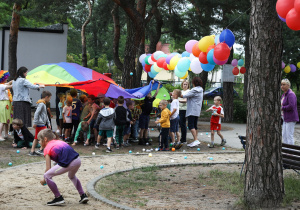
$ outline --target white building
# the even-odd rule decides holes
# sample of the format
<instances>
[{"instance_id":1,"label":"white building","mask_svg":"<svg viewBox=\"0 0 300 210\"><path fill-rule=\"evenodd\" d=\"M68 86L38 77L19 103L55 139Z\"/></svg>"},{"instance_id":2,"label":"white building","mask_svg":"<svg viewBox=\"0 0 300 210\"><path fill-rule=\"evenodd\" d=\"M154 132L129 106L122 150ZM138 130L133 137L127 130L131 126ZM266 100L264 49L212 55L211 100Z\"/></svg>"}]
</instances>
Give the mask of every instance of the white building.
<instances>
[{"instance_id":1,"label":"white building","mask_svg":"<svg viewBox=\"0 0 300 210\"><path fill-rule=\"evenodd\" d=\"M18 35L17 56L17 68L23 66L27 67L29 71L41 65L49 63L57 63L66 61L67 47L67 40L68 24L57 24L43 28L24 28L20 27ZM0 35L0 64L2 70L8 70L8 59L9 37L10 28L5 26L1 28ZM31 90L30 93L33 103L40 99L41 91ZM50 91L53 96L51 99L51 108L55 108L55 87L46 87L45 89Z\"/></svg>"}]
</instances>

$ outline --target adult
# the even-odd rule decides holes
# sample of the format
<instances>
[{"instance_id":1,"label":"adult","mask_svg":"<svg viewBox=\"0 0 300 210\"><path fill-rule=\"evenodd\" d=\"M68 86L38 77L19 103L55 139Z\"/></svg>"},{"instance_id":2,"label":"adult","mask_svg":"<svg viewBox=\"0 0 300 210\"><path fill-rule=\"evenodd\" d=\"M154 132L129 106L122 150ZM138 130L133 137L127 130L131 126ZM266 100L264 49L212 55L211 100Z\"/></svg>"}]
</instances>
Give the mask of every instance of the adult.
<instances>
[{"instance_id":1,"label":"adult","mask_svg":"<svg viewBox=\"0 0 300 210\"><path fill-rule=\"evenodd\" d=\"M7 79L9 76L9 75L8 71L1 70L0 73L0 141L4 141L8 136L8 127L12 120L12 114L11 97L8 96L11 96L9 89L12 88L11 82L7 83ZM4 136L2 136L2 133L4 127Z\"/></svg>"},{"instance_id":2,"label":"adult","mask_svg":"<svg viewBox=\"0 0 300 210\"><path fill-rule=\"evenodd\" d=\"M182 98L187 98L187 103L186 116L188 119L188 127L191 132L193 136L194 141L190 144L188 146L192 147L196 146L200 144L200 142L197 138L198 135L197 128L198 117L200 116L202 106L203 98L203 83L200 77L194 77L192 81L193 87L190 91L183 95L182 94Z\"/></svg>"},{"instance_id":3,"label":"adult","mask_svg":"<svg viewBox=\"0 0 300 210\"><path fill-rule=\"evenodd\" d=\"M29 95L29 89L34 89L39 90L39 88L43 88L46 86L42 85L35 85L29 82L26 78L28 71L29 70L25 67L21 67L17 70L17 74L12 84L13 92L13 99L14 113L13 118L15 119L17 118L22 120L25 127L31 127L32 123L31 114L31 104L32 102Z\"/></svg>"},{"instance_id":4,"label":"adult","mask_svg":"<svg viewBox=\"0 0 300 210\"><path fill-rule=\"evenodd\" d=\"M293 146L294 142L294 138L293 137L294 133L294 129L296 122L300 120L299 119L297 108L297 98L295 94L290 88L290 81L287 79L283 79L281 82L281 88L283 92L283 94L281 98L281 110L282 110L281 114L283 122L282 131L282 132L283 143L292 144Z\"/></svg>"},{"instance_id":5,"label":"adult","mask_svg":"<svg viewBox=\"0 0 300 210\"><path fill-rule=\"evenodd\" d=\"M179 120L179 124L181 128L181 137L180 141L185 144L186 144L187 127L186 124L186 118L187 102L187 98L181 98L180 96L179 101L179 115L180 119ZM181 84L182 92L181 90L182 94L183 95L187 94L190 90L189 91L190 86L188 81L186 80L184 80Z\"/></svg>"}]
</instances>

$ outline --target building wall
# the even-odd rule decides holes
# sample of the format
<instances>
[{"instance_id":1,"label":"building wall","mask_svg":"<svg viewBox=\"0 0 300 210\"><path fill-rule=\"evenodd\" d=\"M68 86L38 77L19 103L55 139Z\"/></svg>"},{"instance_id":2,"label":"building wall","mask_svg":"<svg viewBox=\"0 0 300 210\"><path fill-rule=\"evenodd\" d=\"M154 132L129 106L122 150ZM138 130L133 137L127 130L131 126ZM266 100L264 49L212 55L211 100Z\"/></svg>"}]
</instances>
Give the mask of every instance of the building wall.
<instances>
[{"instance_id":1,"label":"building wall","mask_svg":"<svg viewBox=\"0 0 300 210\"><path fill-rule=\"evenodd\" d=\"M63 23L63 28L64 32L62 33L39 32L35 31L19 31L18 37L17 56L17 67L26 66L29 70L29 71L41 65L51 63L66 62L67 46L67 39L68 25ZM3 65L5 70L9 69L8 68L8 57L9 35L9 30L5 30L4 56L4 60ZM34 104L39 98L40 100L41 91L31 90L30 95ZM51 91L53 96L51 99L51 108L55 108L55 87L46 87L45 90ZM1 35L0 40L2 40L2 31L1 30ZM2 49L2 41L1 42L0 49Z\"/></svg>"}]
</instances>

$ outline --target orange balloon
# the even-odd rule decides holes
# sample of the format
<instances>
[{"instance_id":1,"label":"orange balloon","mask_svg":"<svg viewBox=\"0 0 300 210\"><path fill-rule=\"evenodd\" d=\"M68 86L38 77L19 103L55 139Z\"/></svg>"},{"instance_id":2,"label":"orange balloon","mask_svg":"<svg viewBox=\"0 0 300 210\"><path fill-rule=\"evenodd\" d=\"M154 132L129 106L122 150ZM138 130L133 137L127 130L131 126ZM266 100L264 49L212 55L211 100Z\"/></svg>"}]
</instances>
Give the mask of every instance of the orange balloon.
<instances>
[{"instance_id":1,"label":"orange balloon","mask_svg":"<svg viewBox=\"0 0 300 210\"><path fill-rule=\"evenodd\" d=\"M172 151L175 151L175 148L172 148Z\"/></svg>"},{"instance_id":2,"label":"orange balloon","mask_svg":"<svg viewBox=\"0 0 300 210\"><path fill-rule=\"evenodd\" d=\"M232 71L233 75L238 75L239 74L239 70L238 67L234 67Z\"/></svg>"},{"instance_id":3,"label":"orange balloon","mask_svg":"<svg viewBox=\"0 0 300 210\"><path fill-rule=\"evenodd\" d=\"M215 45L210 45L207 50L207 53L212 49L216 48L215 47Z\"/></svg>"},{"instance_id":4,"label":"orange balloon","mask_svg":"<svg viewBox=\"0 0 300 210\"><path fill-rule=\"evenodd\" d=\"M198 46L198 42L195 44L194 45L192 49L192 52L195 57L198 57L200 55L201 51Z\"/></svg>"}]
</instances>

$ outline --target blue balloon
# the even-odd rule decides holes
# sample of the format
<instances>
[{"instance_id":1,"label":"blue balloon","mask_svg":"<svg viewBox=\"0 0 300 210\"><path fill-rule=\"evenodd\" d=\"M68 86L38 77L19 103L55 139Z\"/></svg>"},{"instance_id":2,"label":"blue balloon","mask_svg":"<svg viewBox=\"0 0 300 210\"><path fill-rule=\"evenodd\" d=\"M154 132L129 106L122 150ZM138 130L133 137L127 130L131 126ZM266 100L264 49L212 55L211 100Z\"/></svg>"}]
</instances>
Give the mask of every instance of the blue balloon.
<instances>
[{"instance_id":1,"label":"blue balloon","mask_svg":"<svg viewBox=\"0 0 300 210\"><path fill-rule=\"evenodd\" d=\"M144 59L143 58L141 65L142 63L142 65L144 68L146 64Z\"/></svg>"},{"instance_id":2,"label":"blue balloon","mask_svg":"<svg viewBox=\"0 0 300 210\"><path fill-rule=\"evenodd\" d=\"M153 78L157 75L155 74L153 74L150 72L148 72L149 77Z\"/></svg>"},{"instance_id":3,"label":"blue balloon","mask_svg":"<svg viewBox=\"0 0 300 210\"><path fill-rule=\"evenodd\" d=\"M219 42L220 44L220 39L219 41L220 35L216 35L215 38L215 42L214 40L215 44L216 46Z\"/></svg>"},{"instance_id":4,"label":"blue balloon","mask_svg":"<svg viewBox=\"0 0 300 210\"><path fill-rule=\"evenodd\" d=\"M186 72L189 68L191 63L190 59L186 57L187 58L182 58L178 61L177 66L176 66L178 70L182 72Z\"/></svg>"},{"instance_id":5,"label":"blue balloon","mask_svg":"<svg viewBox=\"0 0 300 210\"><path fill-rule=\"evenodd\" d=\"M231 30L227 29L225 29L225 31L224 29L220 35L220 42L224 42L230 47L232 47L235 41L235 37Z\"/></svg>"},{"instance_id":6,"label":"blue balloon","mask_svg":"<svg viewBox=\"0 0 300 210\"><path fill-rule=\"evenodd\" d=\"M209 64L216 65L216 64L213 59L214 49L212 49L208 52L207 56L207 60Z\"/></svg>"},{"instance_id":7,"label":"blue balloon","mask_svg":"<svg viewBox=\"0 0 300 210\"><path fill-rule=\"evenodd\" d=\"M157 75L155 74L159 73L154 70L154 65L152 65L149 73L151 72L153 75Z\"/></svg>"},{"instance_id":8,"label":"blue balloon","mask_svg":"<svg viewBox=\"0 0 300 210\"><path fill-rule=\"evenodd\" d=\"M190 53L186 51L185 50L182 54L182 57L189 57L190 55Z\"/></svg>"},{"instance_id":9,"label":"blue balloon","mask_svg":"<svg viewBox=\"0 0 300 210\"><path fill-rule=\"evenodd\" d=\"M238 66L243 66L244 65L244 61L245 60L241 59L239 60L238 61Z\"/></svg>"},{"instance_id":10,"label":"blue balloon","mask_svg":"<svg viewBox=\"0 0 300 210\"><path fill-rule=\"evenodd\" d=\"M180 71L177 67L177 65L174 70L175 75L180 78L184 77L186 73L186 71Z\"/></svg>"},{"instance_id":11,"label":"blue balloon","mask_svg":"<svg viewBox=\"0 0 300 210\"><path fill-rule=\"evenodd\" d=\"M209 64L211 63L205 64L201 63L201 66L203 70L208 72L214 69L215 65Z\"/></svg>"}]
</instances>

